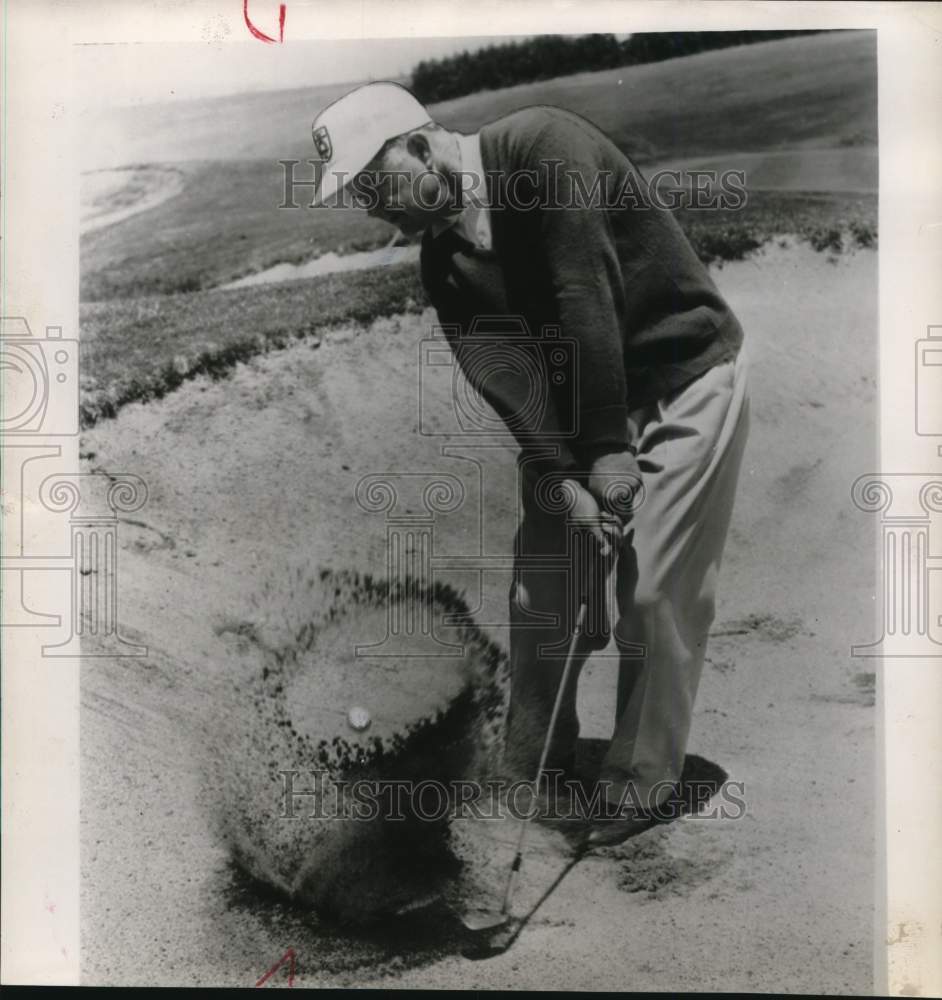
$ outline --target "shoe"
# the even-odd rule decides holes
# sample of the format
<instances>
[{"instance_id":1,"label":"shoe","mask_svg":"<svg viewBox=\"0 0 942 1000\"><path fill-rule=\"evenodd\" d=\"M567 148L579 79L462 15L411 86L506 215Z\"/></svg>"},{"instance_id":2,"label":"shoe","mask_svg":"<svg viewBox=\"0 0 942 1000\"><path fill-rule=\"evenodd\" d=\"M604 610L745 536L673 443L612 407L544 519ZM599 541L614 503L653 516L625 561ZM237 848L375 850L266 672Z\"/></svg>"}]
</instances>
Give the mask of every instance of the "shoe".
<instances>
[{"instance_id":1,"label":"shoe","mask_svg":"<svg viewBox=\"0 0 942 1000\"><path fill-rule=\"evenodd\" d=\"M657 823L657 817L646 811L628 806L620 808L613 803L606 801L601 815L593 818L590 829L584 841L584 849L613 846L620 844L632 837L644 832Z\"/></svg>"},{"instance_id":2,"label":"shoe","mask_svg":"<svg viewBox=\"0 0 942 1000\"><path fill-rule=\"evenodd\" d=\"M584 849L588 850L603 847L615 846L649 829L656 824L656 820L650 816L633 816L620 819L604 819L594 821L592 826L584 842Z\"/></svg>"}]
</instances>

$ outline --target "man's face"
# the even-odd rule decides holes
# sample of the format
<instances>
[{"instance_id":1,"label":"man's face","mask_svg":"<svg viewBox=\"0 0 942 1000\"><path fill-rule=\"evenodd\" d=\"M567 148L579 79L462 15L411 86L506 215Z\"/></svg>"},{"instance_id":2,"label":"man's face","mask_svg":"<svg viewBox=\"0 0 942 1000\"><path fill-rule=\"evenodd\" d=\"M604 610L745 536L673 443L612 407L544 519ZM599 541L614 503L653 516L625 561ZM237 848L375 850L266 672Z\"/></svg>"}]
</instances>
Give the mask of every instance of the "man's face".
<instances>
[{"instance_id":1,"label":"man's face","mask_svg":"<svg viewBox=\"0 0 942 1000\"><path fill-rule=\"evenodd\" d=\"M381 219L397 227L407 236L417 235L433 224L455 214L455 208L449 195L445 176L435 169L433 154L424 136L412 134L408 141L398 140L386 146L354 180L352 187L355 200L372 217Z\"/></svg>"}]
</instances>

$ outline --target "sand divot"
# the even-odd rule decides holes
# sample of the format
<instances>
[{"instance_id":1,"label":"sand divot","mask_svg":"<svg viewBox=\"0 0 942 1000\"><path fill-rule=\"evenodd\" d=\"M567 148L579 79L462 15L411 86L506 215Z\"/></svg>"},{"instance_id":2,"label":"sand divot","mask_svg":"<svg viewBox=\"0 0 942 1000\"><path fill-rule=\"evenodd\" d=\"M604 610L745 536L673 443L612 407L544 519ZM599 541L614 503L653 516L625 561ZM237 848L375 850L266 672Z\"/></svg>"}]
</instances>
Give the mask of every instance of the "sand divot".
<instances>
[{"instance_id":1,"label":"sand divot","mask_svg":"<svg viewBox=\"0 0 942 1000\"><path fill-rule=\"evenodd\" d=\"M214 828L238 865L254 878L340 922L364 923L395 911L441 886L461 868L448 837L450 810L438 791L458 780L479 780L495 772L500 758L508 681L506 655L476 628L461 597L446 585L422 586L410 580L395 584L346 571L307 572L296 569L273 574L260 589L247 618L216 623L232 651L232 689L215 704L204 735L209 811ZM389 636L391 626L409 622L412 611L434 625L434 637L449 645L438 646L422 631ZM411 782L398 794L387 783L377 796L375 782ZM442 625L445 614L458 624ZM426 782L421 796L412 792Z\"/></svg>"}]
</instances>

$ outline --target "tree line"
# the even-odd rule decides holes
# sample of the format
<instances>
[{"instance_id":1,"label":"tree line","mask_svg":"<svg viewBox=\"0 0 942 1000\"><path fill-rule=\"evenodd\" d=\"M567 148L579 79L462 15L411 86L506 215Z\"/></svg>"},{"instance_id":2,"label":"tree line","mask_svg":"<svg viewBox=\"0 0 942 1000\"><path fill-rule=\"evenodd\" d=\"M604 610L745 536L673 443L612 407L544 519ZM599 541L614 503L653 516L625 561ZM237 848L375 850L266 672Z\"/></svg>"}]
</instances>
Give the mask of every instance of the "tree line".
<instances>
[{"instance_id":1,"label":"tree line","mask_svg":"<svg viewBox=\"0 0 942 1000\"><path fill-rule=\"evenodd\" d=\"M641 33L619 40L612 34L592 34L580 36L545 35L526 40L492 45L473 52L465 51L449 57L419 62L412 71L411 90L422 103L433 103L484 90L488 90L575 73L655 62L712 49L718 49L817 32L808 30L774 31L736 31Z\"/></svg>"}]
</instances>

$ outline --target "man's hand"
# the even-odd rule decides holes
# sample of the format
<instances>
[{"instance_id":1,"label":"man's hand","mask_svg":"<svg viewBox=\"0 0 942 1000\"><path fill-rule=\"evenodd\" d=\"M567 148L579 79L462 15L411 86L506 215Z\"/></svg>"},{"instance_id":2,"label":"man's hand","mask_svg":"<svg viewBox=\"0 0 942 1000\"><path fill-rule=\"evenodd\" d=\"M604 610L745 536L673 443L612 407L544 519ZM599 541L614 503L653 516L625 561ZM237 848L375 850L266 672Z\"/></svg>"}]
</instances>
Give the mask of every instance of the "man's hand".
<instances>
[{"instance_id":1,"label":"man's hand","mask_svg":"<svg viewBox=\"0 0 942 1000\"><path fill-rule=\"evenodd\" d=\"M602 512L614 516L623 528L630 520L634 509L639 499L642 482L642 475L635 455L628 450L598 454L591 463L588 484L588 491Z\"/></svg>"},{"instance_id":2,"label":"man's hand","mask_svg":"<svg viewBox=\"0 0 942 1000\"><path fill-rule=\"evenodd\" d=\"M599 563L587 553L572 567L577 575L574 581L581 600L586 602L586 619L582 641L585 649L592 651L606 647L610 638L611 628L607 596L608 580L623 539L618 521L610 514L601 510L591 493L574 480L568 478L563 485L570 502L568 517L592 535L598 551Z\"/></svg>"},{"instance_id":3,"label":"man's hand","mask_svg":"<svg viewBox=\"0 0 942 1000\"><path fill-rule=\"evenodd\" d=\"M620 540L620 533L616 520L609 514L601 510L593 495L573 479L565 479L562 486L571 499L566 513L569 518L581 525L593 536L599 547L599 552L603 559L609 558L617 548Z\"/></svg>"}]
</instances>

